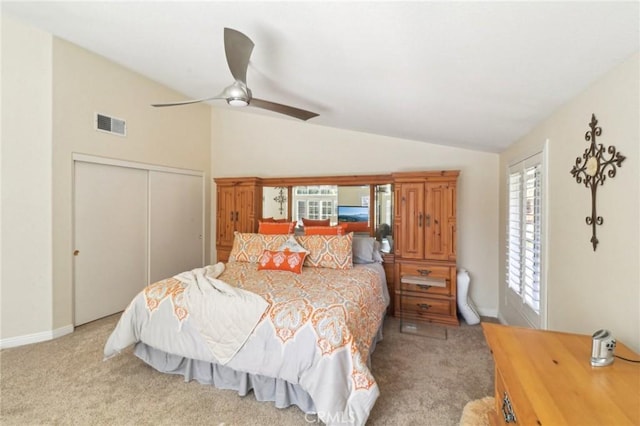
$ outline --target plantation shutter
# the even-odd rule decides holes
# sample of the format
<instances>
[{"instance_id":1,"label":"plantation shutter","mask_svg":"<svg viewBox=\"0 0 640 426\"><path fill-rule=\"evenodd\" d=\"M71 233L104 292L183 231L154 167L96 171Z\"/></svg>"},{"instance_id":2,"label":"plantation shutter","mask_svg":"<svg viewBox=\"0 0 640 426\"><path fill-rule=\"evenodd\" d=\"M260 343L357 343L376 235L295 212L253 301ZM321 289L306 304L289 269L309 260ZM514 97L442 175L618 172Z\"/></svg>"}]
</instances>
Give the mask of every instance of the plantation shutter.
<instances>
[{"instance_id":1,"label":"plantation shutter","mask_svg":"<svg viewBox=\"0 0 640 426\"><path fill-rule=\"evenodd\" d=\"M510 172L508 181L509 191L509 204L507 238L507 276L506 278L508 287L518 294L521 293L521 206L521 195L522 177L520 172Z\"/></svg>"},{"instance_id":2,"label":"plantation shutter","mask_svg":"<svg viewBox=\"0 0 640 426\"><path fill-rule=\"evenodd\" d=\"M523 253L524 265L524 283L523 294L524 302L528 305L537 313L539 313L540 291L541 227L541 166L539 163L533 166L525 168L524 175L524 205L525 209L524 216L524 223L525 227L523 236L524 242Z\"/></svg>"},{"instance_id":3,"label":"plantation shutter","mask_svg":"<svg viewBox=\"0 0 640 426\"><path fill-rule=\"evenodd\" d=\"M542 172L541 155L536 155L514 165L509 168L508 183L508 210L506 252L506 286L517 295L522 305L526 305L530 309L523 309L523 314L531 319L531 313L535 316L540 314L542 239Z\"/></svg>"}]
</instances>

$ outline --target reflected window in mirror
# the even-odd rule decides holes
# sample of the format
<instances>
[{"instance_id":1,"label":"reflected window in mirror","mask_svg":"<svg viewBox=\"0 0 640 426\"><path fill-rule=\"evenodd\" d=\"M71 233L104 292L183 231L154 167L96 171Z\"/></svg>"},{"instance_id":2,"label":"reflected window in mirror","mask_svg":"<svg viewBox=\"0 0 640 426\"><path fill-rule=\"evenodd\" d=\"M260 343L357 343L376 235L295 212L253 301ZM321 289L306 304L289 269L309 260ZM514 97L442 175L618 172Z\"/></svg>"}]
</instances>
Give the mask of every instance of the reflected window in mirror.
<instances>
[{"instance_id":1,"label":"reflected window in mirror","mask_svg":"<svg viewBox=\"0 0 640 426\"><path fill-rule=\"evenodd\" d=\"M316 185L312 186L297 186L293 187L292 196L292 220L297 222L299 227L303 226L302 219L321 220L329 219L331 224L335 225L337 221L338 187L335 185Z\"/></svg>"}]
</instances>

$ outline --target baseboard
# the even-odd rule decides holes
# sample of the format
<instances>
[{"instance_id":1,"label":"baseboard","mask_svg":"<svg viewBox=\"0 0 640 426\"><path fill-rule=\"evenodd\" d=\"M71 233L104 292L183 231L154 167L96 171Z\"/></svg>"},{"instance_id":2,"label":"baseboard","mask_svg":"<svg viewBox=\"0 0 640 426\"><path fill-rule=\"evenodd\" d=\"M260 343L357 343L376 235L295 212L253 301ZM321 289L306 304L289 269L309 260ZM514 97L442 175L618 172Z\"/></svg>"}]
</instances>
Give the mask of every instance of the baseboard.
<instances>
[{"instance_id":1,"label":"baseboard","mask_svg":"<svg viewBox=\"0 0 640 426\"><path fill-rule=\"evenodd\" d=\"M0 339L0 349L4 349L8 348L21 346L51 340L71 333L75 330L73 325L68 325L54 330L13 337L4 339Z\"/></svg>"},{"instance_id":2,"label":"baseboard","mask_svg":"<svg viewBox=\"0 0 640 426\"><path fill-rule=\"evenodd\" d=\"M479 307L477 307L478 313L482 316L496 318L498 318L498 310L496 309L490 309Z\"/></svg>"}]
</instances>

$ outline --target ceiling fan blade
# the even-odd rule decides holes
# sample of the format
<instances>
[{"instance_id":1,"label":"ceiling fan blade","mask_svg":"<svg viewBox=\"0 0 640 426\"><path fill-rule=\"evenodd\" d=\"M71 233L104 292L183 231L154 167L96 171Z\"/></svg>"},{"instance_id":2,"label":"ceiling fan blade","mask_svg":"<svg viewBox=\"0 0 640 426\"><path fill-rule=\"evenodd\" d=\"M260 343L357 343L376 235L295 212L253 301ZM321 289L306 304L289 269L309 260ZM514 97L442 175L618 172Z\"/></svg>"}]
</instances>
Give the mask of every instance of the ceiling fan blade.
<instances>
[{"instance_id":1,"label":"ceiling fan blade","mask_svg":"<svg viewBox=\"0 0 640 426\"><path fill-rule=\"evenodd\" d=\"M319 114L293 107L260 99L255 98L251 98L249 105L287 115L305 121L311 118L318 116Z\"/></svg>"},{"instance_id":2,"label":"ceiling fan blade","mask_svg":"<svg viewBox=\"0 0 640 426\"><path fill-rule=\"evenodd\" d=\"M218 96L206 98L195 100L183 101L167 103L153 104L150 106L157 107L161 107L178 106L185 105L213 100L218 99L226 99L222 95L218 95Z\"/></svg>"},{"instance_id":3,"label":"ceiling fan blade","mask_svg":"<svg viewBox=\"0 0 640 426\"><path fill-rule=\"evenodd\" d=\"M224 39L225 51L228 65L232 75L235 79L240 81L246 85L246 74L250 58L254 45L254 43L245 35L239 31L228 28L224 28Z\"/></svg>"}]
</instances>

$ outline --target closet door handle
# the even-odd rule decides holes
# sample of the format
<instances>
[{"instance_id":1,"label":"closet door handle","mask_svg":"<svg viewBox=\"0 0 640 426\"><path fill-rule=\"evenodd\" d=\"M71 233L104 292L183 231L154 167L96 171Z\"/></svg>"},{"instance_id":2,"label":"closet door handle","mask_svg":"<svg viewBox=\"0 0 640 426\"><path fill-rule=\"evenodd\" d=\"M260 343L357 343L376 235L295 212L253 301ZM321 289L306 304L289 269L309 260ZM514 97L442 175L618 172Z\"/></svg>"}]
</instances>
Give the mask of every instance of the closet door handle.
<instances>
[{"instance_id":1,"label":"closet door handle","mask_svg":"<svg viewBox=\"0 0 640 426\"><path fill-rule=\"evenodd\" d=\"M237 210L235 213L235 221L237 222L239 218L239 214Z\"/></svg>"},{"instance_id":2,"label":"closet door handle","mask_svg":"<svg viewBox=\"0 0 640 426\"><path fill-rule=\"evenodd\" d=\"M232 210L230 213L230 221L233 222L234 220L234 213Z\"/></svg>"},{"instance_id":3,"label":"closet door handle","mask_svg":"<svg viewBox=\"0 0 640 426\"><path fill-rule=\"evenodd\" d=\"M422 223L423 215L421 211L418 215L418 227L422 227Z\"/></svg>"},{"instance_id":4,"label":"closet door handle","mask_svg":"<svg viewBox=\"0 0 640 426\"><path fill-rule=\"evenodd\" d=\"M427 214L426 217L426 226L429 227L430 225L431 219L429 214Z\"/></svg>"}]
</instances>

